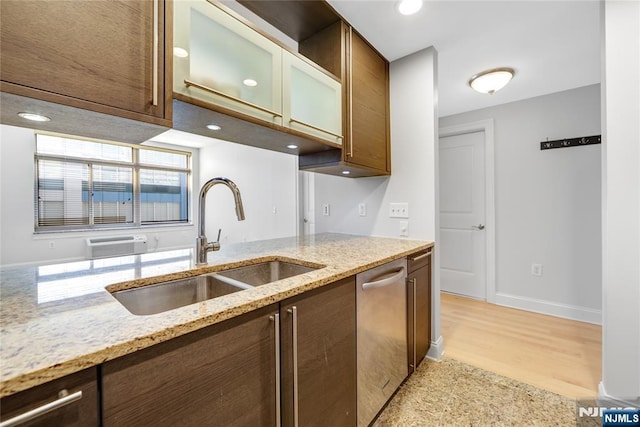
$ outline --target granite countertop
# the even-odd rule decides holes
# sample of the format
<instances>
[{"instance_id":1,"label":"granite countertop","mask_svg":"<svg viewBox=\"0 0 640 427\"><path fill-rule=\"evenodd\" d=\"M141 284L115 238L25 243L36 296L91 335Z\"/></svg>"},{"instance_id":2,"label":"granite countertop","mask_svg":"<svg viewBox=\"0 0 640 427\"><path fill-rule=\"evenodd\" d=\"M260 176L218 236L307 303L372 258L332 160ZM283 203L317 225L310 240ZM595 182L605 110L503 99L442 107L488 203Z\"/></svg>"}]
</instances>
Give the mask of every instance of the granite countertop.
<instances>
[{"instance_id":1,"label":"granite countertop","mask_svg":"<svg viewBox=\"0 0 640 427\"><path fill-rule=\"evenodd\" d=\"M51 265L1 269L0 277L0 398L130 353L149 346L282 300L432 246L432 242L333 234L320 234L301 238L287 238L229 245L217 252L209 253L209 266L194 267L193 249L178 250ZM265 285L157 314L143 316L133 315L107 291L125 289L203 273L236 267L257 262L285 258L308 264L321 264L327 267Z\"/></svg>"}]
</instances>

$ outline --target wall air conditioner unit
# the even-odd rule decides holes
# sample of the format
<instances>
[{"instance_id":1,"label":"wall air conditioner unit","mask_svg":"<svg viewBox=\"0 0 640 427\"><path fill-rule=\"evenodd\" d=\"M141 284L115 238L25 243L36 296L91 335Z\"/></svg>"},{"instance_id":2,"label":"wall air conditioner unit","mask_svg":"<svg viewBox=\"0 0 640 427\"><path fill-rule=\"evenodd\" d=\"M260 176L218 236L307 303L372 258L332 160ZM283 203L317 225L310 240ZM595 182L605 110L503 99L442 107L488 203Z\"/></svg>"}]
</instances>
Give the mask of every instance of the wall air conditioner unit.
<instances>
[{"instance_id":1,"label":"wall air conditioner unit","mask_svg":"<svg viewBox=\"0 0 640 427\"><path fill-rule=\"evenodd\" d=\"M143 253L147 252L147 239L145 235L135 235L131 236L116 236L100 238L90 238L86 239L86 259L92 259L110 257Z\"/></svg>"}]
</instances>

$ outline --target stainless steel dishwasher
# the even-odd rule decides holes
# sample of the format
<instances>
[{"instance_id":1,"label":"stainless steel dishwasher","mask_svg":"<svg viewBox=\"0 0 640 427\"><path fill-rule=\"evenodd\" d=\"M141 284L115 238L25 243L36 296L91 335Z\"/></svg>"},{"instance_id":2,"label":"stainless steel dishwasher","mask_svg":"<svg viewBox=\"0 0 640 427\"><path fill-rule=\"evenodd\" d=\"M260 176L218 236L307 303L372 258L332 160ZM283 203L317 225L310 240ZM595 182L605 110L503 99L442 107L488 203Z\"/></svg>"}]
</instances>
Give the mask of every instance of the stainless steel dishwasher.
<instances>
[{"instance_id":1,"label":"stainless steel dishwasher","mask_svg":"<svg viewBox=\"0 0 640 427\"><path fill-rule=\"evenodd\" d=\"M357 329L357 408L358 426L367 426L384 405L408 374L407 362L406 259L400 259L356 275Z\"/></svg>"}]
</instances>

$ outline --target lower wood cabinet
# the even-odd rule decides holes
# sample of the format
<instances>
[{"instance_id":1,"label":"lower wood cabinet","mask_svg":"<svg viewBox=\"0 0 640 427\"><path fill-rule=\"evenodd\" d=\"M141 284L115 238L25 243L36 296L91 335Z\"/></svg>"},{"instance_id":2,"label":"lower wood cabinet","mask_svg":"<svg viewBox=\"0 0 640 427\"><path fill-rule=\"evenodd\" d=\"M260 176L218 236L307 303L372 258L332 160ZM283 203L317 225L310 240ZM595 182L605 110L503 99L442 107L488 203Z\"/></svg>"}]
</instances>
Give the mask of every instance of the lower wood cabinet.
<instances>
[{"instance_id":1,"label":"lower wood cabinet","mask_svg":"<svg viewBox=\"0 0 640 427\"><path fill-rule=\"evenodd\" d=\"M407 283L408 287L407 298L408 328L407 326L408 340L408 366L410 374L414 372L426 355L431 342L431 257L432 249L425 250L411 255L407 257L407 264L408 270Z\"/></svg>"},{"instance_id":2,"label":"lower wood cabinet","mask_svg":"<svg viewBox=\"0 0 640 427\"><path fill-rule=\"evenodd\" d=\"M100 426L97 369L93 367L15 394L4 398L0 400L0 418L3 424L36 427L65 426L74 427ZM44 411L45 405L53 405L54 409L50 411Z\"/></svg>"},{"instance_id":3,"label":"lower wood cabinet","mask_svg":"<svg viewBox=\"0 0 640 427\"><path fill-rule=\"evenodd\" d=\"M275 304L142 350L127 356L105 363L102 370L103 426L111 426L272 426L276 424L277 402L276 393L276 316L279 306Z\"/></svg>"},{"instance_id":4,"label":"lower wood cabinet","mask_svg":"<svg viewBox=\"0 0 640 427\"><path fill-rule=\"evenodd\" d=\"M355 279L351 277L289 299L105 363L102 367L103 426L198 426L209 425L232 426L275 426L279 418L284 426L354 426L356 418L356 346Z\"/></svg>"},{"instance_id":5,"label":"lower wood cabinet","mask_svg":"<svg viewBox=\"0 0 640 427\"><path fill-rule=\"evenodd\" d=\"M351 277L330 285L296 296L281 303L282 405L282 426L356 426L356 323L355 278Z\"/></svg>"}]
</instances>

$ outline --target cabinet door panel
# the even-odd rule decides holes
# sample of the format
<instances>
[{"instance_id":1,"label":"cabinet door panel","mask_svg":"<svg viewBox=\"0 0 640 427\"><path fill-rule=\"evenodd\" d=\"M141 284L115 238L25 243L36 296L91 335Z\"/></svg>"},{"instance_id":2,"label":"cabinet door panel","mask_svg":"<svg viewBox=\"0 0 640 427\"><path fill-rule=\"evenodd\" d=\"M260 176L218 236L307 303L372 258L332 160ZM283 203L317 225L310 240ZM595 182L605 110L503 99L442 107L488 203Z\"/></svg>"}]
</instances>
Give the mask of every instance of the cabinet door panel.
<instances>
[{"instance_id":1,"label":"cabinet door panel","mask_svg":"<svg viewBox=\"0 0 640 427\"><path fill-rule=\"evenodd\" d=\"M157 2L159 22L154 26L154 2L122 0L102 1L24 1L2 0L1 5L2 63L1 80L19 85L98 104L159 117L164 117L164 48L164 24L164 1ZM153 95L154 71L158 83L157 106L153 105ZM158 57L154 58L154 34L158 35Z\"/></svg>"},{"instance_id":2,"label":"cabinet door panel","mask_svg":"<svg viewBox=\"0 0 640 427\"><path fill-rule=\"evenodd\" d=\"M282 379L282 388L283 426L293 426L293 410L294 398L292 336L293 321L292 314L288 310L295 306L297 313L297 342L299 426L354 426L356 422L356 374L355 281L352 277L328 286L285 301L281 305Z\"/></svg>"},{"instance_id":3,"label":"cabinet door panel","mask_svg":"<svg viewBox=\"0 0 640 427\"><path fill-rule=\"evenodd\" d=\"M194 426L213 425L236 426L273 426L275 422L276 407L275 386L275 329L272 317L276 312L275 306L270 306L146 349L107 363L103 365L103 426Z\"/></svg>"},{"instance_id":4,"label":"cabinet door panel","mask_svg":"<svg viewBox=\"0 0 640 427\"><path fill-rule=\"evenodd\" d=\"M0 402L2 421L6 422L12 418L42 406L58 400L60 391L66 390L70 396L81 390L82 394L80 399L63 406L53 411L37 417L30 421L19 425L31 427L65 426L74 427L100 426L98 409L99 404L96 368L90 368L4 398Z\"/></svg>"},{"instance_id":5,"label":"cabinet door panel","mask_svg":"<svg viewBox=\"0 0 640 427\"><path fill-rule=\"evenodd\" d=\"M430 346L431 338L431 276L430 257L427 264L415 270L408 275L408 308L410 313L408 326L409 350L409 359L408 361L410 373L421 363L427 353Z\"/></svg>"},{"instance_id":6,"label":"cabinet door panel","mask_svg":"<svg viewBox=\"0 0 640 427\"><path fill-rule=\"evenodd\" d=\"M388 154L388 63L381 57L356 33L351 30L351 55L350 66L351 90L351 139L347 153L346 161L384 171L389 171Z\"/></svg>"},{"instance_id":7,"label":"cabinet door panel","mask_svg":"<svg viewBox=\"0 0 640 427\"><path fill-rule=\"evenodd\" d=\"M175 45L184 50L188 56L174 56L174 90L188 96L244 114L250 115L272 123L282 124L282 96L281 92L282 78L281 72L282 54L281 48L246 25L219 8L203 0L196 1L181 1L175 3Z\"/></svg>"},{"instance_id":8,"label":"cabinet door panel","mask_svg":"<svg viewBox=\"0 0 640 427\"><path fill-rule=\"evenodd\" d=\"M283 104L284 117L290 127L327 140L333 143L342 144L342 87L340 83L292 54L285 52L283 59L283 79L284 83Z\"/></svg>"}]
</instances>

